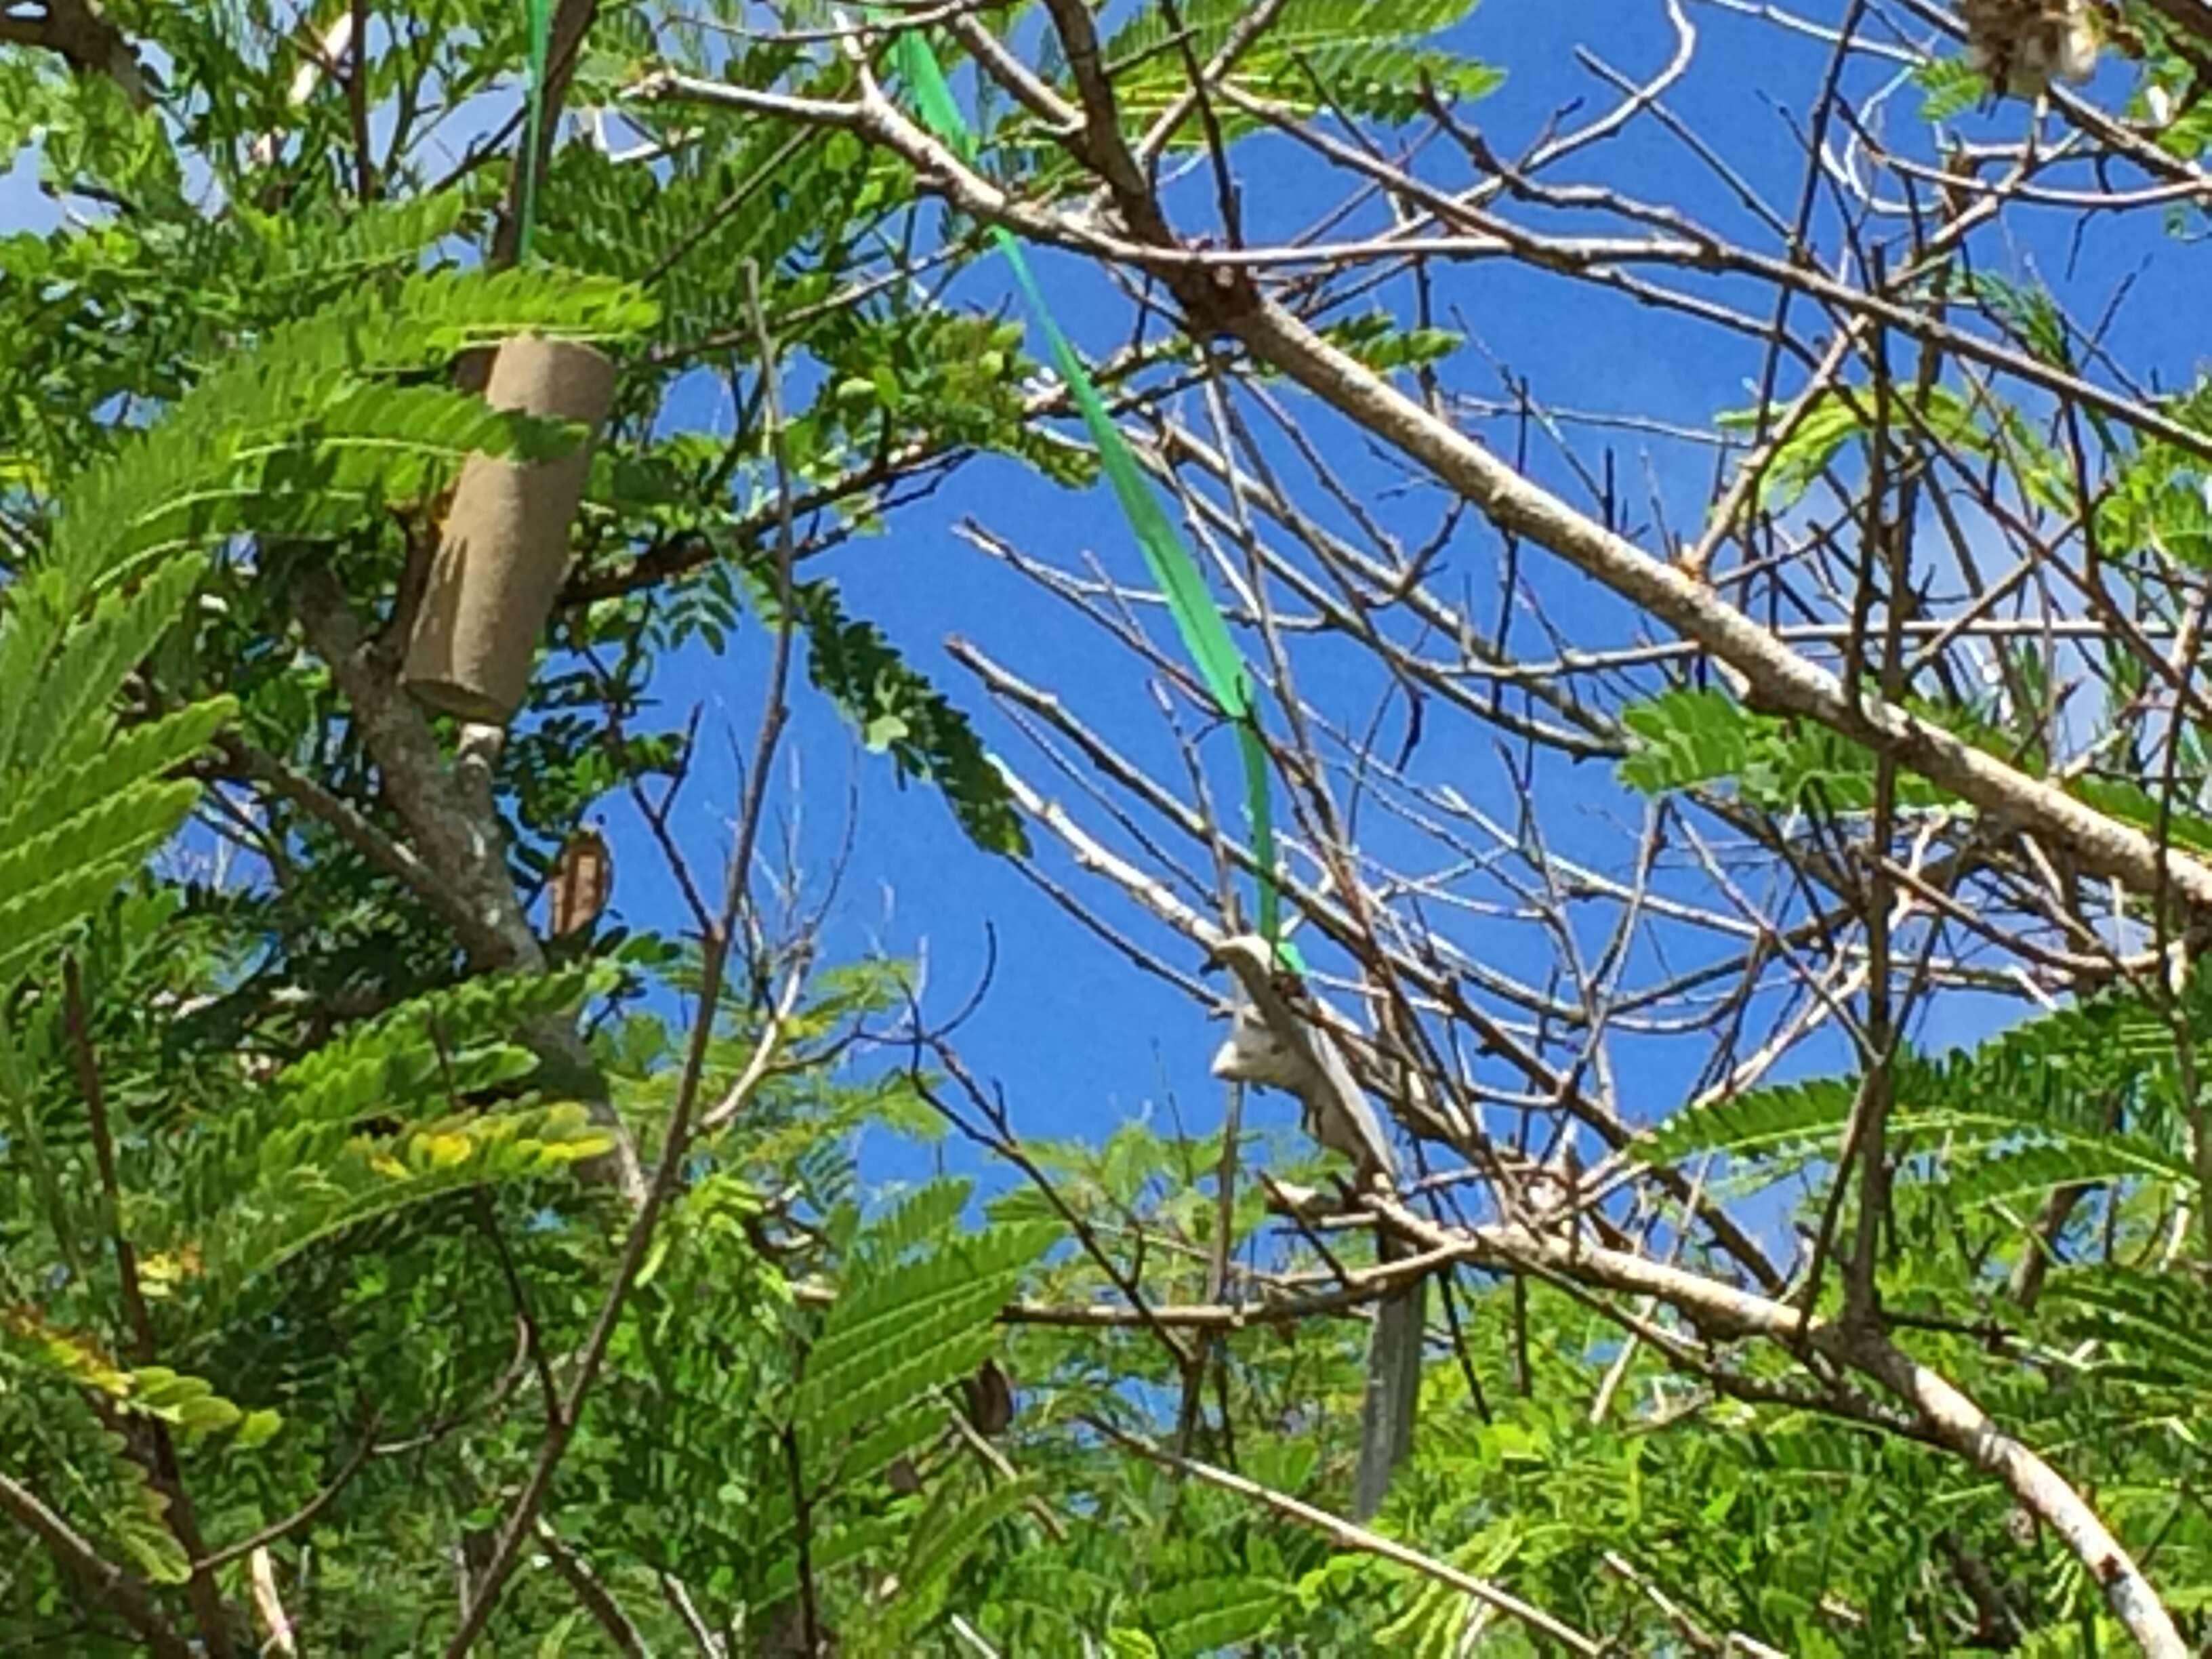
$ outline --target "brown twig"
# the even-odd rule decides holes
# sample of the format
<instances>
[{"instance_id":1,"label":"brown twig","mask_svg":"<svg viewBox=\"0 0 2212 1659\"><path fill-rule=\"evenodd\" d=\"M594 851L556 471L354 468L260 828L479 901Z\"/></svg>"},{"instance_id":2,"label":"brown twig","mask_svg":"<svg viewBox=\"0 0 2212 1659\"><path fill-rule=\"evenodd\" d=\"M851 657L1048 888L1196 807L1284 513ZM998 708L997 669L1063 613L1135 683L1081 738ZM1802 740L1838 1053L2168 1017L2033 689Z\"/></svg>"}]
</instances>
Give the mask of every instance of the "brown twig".
<instances>
[{"instance_id":1,"label":"brown twig","mask_svg":"<svg viewBox=\"0 0 2212 1659\"><path fill-rule=\"evenodd\" d=\"M0 1473L0 1509L40 1540L62 1571L96 1604L113 1608L157 1659L191 1659L196 1650L179 1635L155 1605L149 1586L132 1574L103 1559L93 1544L21 1481Z\"/></svg>"},{"instance_id":2,"label":"brown twig","mask_svg":"<svg viewBox=\"0 0 2212 1659\"><path fill-rule=\"evenodd\" d=\"M1250 1500L1272 1511L1322 1533L1339 1547L1378 1556L1446 1585L1528 1626L1574 1654L1597 1656L1609 1651L1605 1644L1496 1585L1407 1546L1243 1477L1174 1454L1092 1416L1084 1421L1113 1443L1163 1467Z\"/></svg>"},{"instance_id":3,"label":"brown twig","mask_svg":"<svg viewBox=\"0 0 2212 1659\"><path fill-rule=\"evenodd\" d=\"M78 961L73 952L64 959L64 1017L77 1083L88 1115L134 1359L141 1365L152 1364L157 1353L155 1334L140 1279L135 1249L125 1231L120 1186L104 1088L94 1048ZM233 1650L230 1616L211 1571L203 1564L207 1553L167 1425L155 1419L144 1431L152 1453L152 1477L168 1501L163 1518L192 1566L186 1583L203 1642L216 1659L227 1659Z\"/></svg>"}]
</instances>

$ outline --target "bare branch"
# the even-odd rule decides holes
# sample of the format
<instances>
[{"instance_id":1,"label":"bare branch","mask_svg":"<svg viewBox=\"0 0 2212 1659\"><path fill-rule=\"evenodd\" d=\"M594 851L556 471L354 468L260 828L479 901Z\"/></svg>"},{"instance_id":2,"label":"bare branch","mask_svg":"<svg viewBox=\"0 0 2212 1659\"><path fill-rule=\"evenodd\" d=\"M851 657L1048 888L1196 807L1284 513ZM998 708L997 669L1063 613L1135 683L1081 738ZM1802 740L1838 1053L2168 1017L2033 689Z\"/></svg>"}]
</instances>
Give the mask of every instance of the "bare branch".
<instances>
[{"instance_id":1,"label":"bare branch","mask_svg":"<svg viewBox=\"0 0 2212 1659\"><path fill-rule=\"evenodd\" d=\"M1599 1656L1607 1651L1606 1645L1498 1586L1398 1542L1237 1474L1177 1455L1094 1418L1090 1425L1114 1442L1155 1462L1259 1504L1264 1508L1323 1533L1340 1547L1376 1555L1452 1588L1516 1620L1577 1655Z\"/></svg>"}]
</instances>

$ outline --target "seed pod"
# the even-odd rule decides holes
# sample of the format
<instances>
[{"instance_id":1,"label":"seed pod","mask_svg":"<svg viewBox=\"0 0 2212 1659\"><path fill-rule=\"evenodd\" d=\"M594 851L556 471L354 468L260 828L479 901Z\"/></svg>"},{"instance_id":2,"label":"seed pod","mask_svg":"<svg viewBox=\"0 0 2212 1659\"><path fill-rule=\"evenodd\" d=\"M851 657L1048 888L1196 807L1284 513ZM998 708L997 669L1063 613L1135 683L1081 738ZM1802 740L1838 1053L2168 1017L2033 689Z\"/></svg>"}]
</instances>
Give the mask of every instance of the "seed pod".
<instances>
[{"instance_id":1,"label":"seed pod","mask_svg":"<svg viewBox=\"0 0 2212 1659\"><path fill-rule=\"evenodd\" d=\"M1005 1432L1013 1419L1015 1407L1011 1382L1003 1370L993 1360L986 1358L975 1374L961 1380L966 1413L972 1425L986 1437L994 1437Z\"/></svg>"},{"instance_id":2,"label":"seed pod","mask_svg":"<svg viewBox=\"0 0 2212 1659\"><path fill-rule=\"evenodd\" d=\"M549 885L549 931L553 937L562 937L588 928L605 909L611 890L612 872L611 854L605 840L594 830L584 829L569 836L556 859Z\"/></svg>"}]
</instances>

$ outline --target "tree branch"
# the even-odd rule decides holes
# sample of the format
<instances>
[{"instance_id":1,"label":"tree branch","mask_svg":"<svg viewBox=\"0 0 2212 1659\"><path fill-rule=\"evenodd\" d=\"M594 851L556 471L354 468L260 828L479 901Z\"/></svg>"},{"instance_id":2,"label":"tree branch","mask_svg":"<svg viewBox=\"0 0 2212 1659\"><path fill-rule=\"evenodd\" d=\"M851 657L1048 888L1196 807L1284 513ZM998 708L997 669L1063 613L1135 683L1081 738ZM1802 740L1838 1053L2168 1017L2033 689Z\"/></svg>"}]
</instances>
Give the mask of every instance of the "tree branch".
<instances>
[{"instance_id":1,"label":"tree branch","mask_svg":"<svg viewBox=\"0 0 2212 1659\"><path fill-rule=\"evenodd\" d=\"M639 1630L586 1559L564 1541L549 1523L541 1517L537 1523L537 1537L555 1568L625 1659L646 1659L650 1652Z\"/></svg>"},{"instance_id":2,"label":"tree branch","mask_svg":"<svg viewBox=\"0 0 2212 1659\"><path fill-rule=\"evenodd\" d=\"M1387 1223L1431 1251L1458 1247L1470 1263L1540 1272L1575 1283L1653 1297L1681 1311L1707 1337L1758 1337L1821 1354L1874 1378L1915 1408L1926 1437L2001 1482L2023 1505L2051 1527L2099 1585L2111 1610L2152 1659L2190 1659L2177 1628L2141 1569L2079 1493L2031 1449L2001 1429L1963 1391L1906 1355L1878 1331L1827 1320L1808 1320L1798 1308L1682 1269L1571 1237L1542 1236L1518 1225L1481 1226L1456 1232L1437 1226L1395 1202L1370 1199L1370 1206Z\"/></svg>"},{"instance_id":3,"label":"tree branch","mask_svg":"<svg viewBox=\"0 0 2212 1659\"><path fill-rule=\"evenodd\" d=\"M63 960L64 1017L76 1079L88 1120L103 1201L117 1265L133 1359L149 1365L157 1355L155 1335L138 1273L136 1253L125 1226L122 1195L103 1083L94 1049L79 965L73 952ZM162 1520L191 1564L186 1590L204 1644L214 1659L228 1659L232 1650L228 1613L213 1575L202 1563L206 1549L167 1424L155 1418L143 1426L151 1444L151 1474L167 1502Z\"/></svg>"},{"instance_id":4,"label":"tree branch","mask_svg":"<svg viewBox=\"0 0 2212 1659\"><path fill-rule=\"evenodd\" d=\"M47 0L42 13L28 17L0 15L0 42L49 50L63 58L77 74L109 78L122 90L136 109L144 110L150 105L148 75L127 38L105 15L96 0Z\"/></svg>"},{"instance_id":5,"label":"tree branch","mask_svg":"<svg viewBox=\"0 0 2212 1659\"><path fill-rule=\"evenodd\" d=\"M1260 301L1227 323L1258 360L1288 375L1355 423L1425 465L1505 532L1544 547L1684 634L1741 672L1762 706L1811 719L1905 766L2008 823L2038 833L2073 850L2085 868L2146 891L2155 889L2163 866L2175 895L2199 911L2212 910L2212 866L2160 847L2148 836L1873 694L1852 696L1829 671L1801 655L1705 585L1551 495L1271 302Z\"/></svg>"},{"instance_id":6,"label":"tree branch","mask_svg":"<svg viewBox=\"0 0 2212 1659\"><path fill-rule=\"evenodd\" d=\"M1605 1644L1498 1586L1389 1538L1243 1477L1170 1452L1093 1417L1084 1420L1115 1443L1165 1468L1251 1500L1273 1512L1322 1532L1338 1546L1381 1557L1449 1586L1528 1626L1572 1653L1596 1657L1611 1650Z\"/></svg>"},{"instance_id":7,"label":"tree branch","mask_svg":"<svg viewBox=\"0 0 2212 1659\"><path fill-rule=\"evenodd\" d=\"M1259 362L1287 375L1360 428L1424 465L1507 533L1543 547L1675 629L1741 673L1765 707L1810 718L1955 793L2005 823L2036 833L2070 849L2085 869L2149 892L2166 881L2178 898L2199 911L2212 911L2212 865L2158 848L2153 839L1880 697L1852 697L1830 672L1797 653L1709 587L1536 484L1258 292L1229 264L1194 264L1176 248L1122 242L1015 198L964 166L948 149L916 127L871 87L859 103L805 105L773 112L846 127L901 155L956 207L1032 240L1139 264L1158 276L1185 307L1187 331L1231 332ZM637 95L761 107L763 95L665 75L641 86ZM2197 453L2209 441L2164 416L2128 404L2125 417ZM1929 325L1909 308L1883 306L1881 321L1922 337ZM1986 362L1996 348L1946 329L1945 348ZM2110 403L2109 396L2064 376L2061 391ZM1778 280L1808 280L1794 267L1780 267Z\"/></svg>"},{"instance_id":8,"label":"tree branch","mask_svg":"<svg viewBox=\"0 0 2212 1659\"><path fill-rule=\"evenodd\" d=\"M487 799L474 800L441 755L428 721L399 686L397 676L362 635L343 590L328 571L316 567L301 572L294 584L293 607L305 633L348 699L357 729L378 765L386 790L417 844L412 860L437 872L444 905L464 953L478 971L543 972L547 959L522 908L507 866L501 830ZM644 1202L645 1180L633 1143L588 1048L568 1021L556 1016L533 1022L523 1036L548 1066L547 1086L574 1095L614 1142L611 1152L580 1167L584 1177L614 1184L635 1211Z\"/></svg>"},{"instance_id":9,"label":"tree branch","mask_svg":"<svg viewBox=\"0 0 2212 1659\"><path fill-rule=\"evenodd\" d=\"M156 1609L145 1582L101 1557L93 1545L27 1487L5 1474L0 1474L0 1509L39 1538L59 1566L95 1601L113 1609L159 1659L191 1659L193 1649Z\"/></svg>"}]
</instances>

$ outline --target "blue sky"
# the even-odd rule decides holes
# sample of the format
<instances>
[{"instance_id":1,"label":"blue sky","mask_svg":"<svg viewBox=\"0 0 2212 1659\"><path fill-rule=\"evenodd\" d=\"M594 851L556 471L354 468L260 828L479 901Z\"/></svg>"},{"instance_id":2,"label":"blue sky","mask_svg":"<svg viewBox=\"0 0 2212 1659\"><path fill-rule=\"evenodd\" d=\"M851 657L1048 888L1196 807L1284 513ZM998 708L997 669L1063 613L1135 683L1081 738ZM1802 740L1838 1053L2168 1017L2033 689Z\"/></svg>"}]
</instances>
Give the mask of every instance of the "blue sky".
<instances>
[{"instance_id":1,"label":"blue sky","mask_svg":"<svg viewBox=\"0 0 2212 1659\"><path fill-rule=\"evenodd\" d=\"M848 787L855 791L860 826L827 945L830 955L870 949L927 959L931 1006L944 1012L965 1002L996 936L997 977L961 1038L972 1065L1000 1084L1024 1133L1101 1139L1130 1116L1174 1110L1194 1129L1218 1122L1220 1095L1204 1068L1220 1030L1185 999L1109 955L1009 866L974 851L927 787L901 788L811 692L799 694L775 806L801 815L796 842L817 873L842 839ZM955 532L969 518L1042 561L1073 568L1088 553L1123 580L1141 581L1141 562L1106 489L1072 495L999 461L977 462L896 518L889 534L841 550L828 563L854 612L878 621L908 658L974 712L988 740L1091 823L1097 819L1002 720L942 648L948 635L966 635L1022 677L1054 688L1108 738L1172 781L1182 775L1134 663L1063 605L979 553ZM1495 398L1504 363L1547 405L1700 425L1747 402L1760 362L1753 343L1595 290L1494 264L1437 270L1439 322L1463 317L1476 342L1442 366L1448 387ZM1575 48L1593 44L1613 67L1641 79L1673 50L1662 7L1609 0L1486 0L1449 43L1508 70L1504 87L1469 114L1501 154L1517 154L1568 104L1567 125L1605 106L1608 88L1575 63ZM1808 108L1826 66L1825 47L1709 6L1695 5L1699 58L1668 106L1786 215L1800 189L1802 144L1790 112ZM2187 255L2144 262L2161 245L2154 232L2094 230L2075 245L2070 222L2046 214L2018 245L1984 245L1983 264L2018 276L2039 268L2070 293L2101 296L2132 281L2110 337L2122 362L2162 362L2180 379L2212 345ZM740 633L720 659L695 649L671 666L662 694L668 724L705 704L703 758L678 830L702 869L718 863L737 791L725 756L754 728L765 652L757 630ZM1680 143L1645 122L1568 164L1553 182L1595 182L1686 209L1726 232L1751 235L1751 220ZM1558 851L1625 875L1638 811L1600 764L1545 763L1538 775L1546 836ZM1250 240L1288 235L1340 190L1285 141L1269 139L1238 151ZM1706 453L1614 433L1611 437L1630 529L1648 537L1647 478L1678 531L1694 525L1712 465ZM1352 434L1321 421L1315 427L1348 483L1409 543L1425 538L1443 502ZM627 805L610 800L604 816L617 855L617 912L633 925L680 927L676 896ZM1490 735L1462 720L1427 738L1414 771L1508 818L1511 809ZM1063 326L1088 350L1104 353L1127 337L1125 303L1072 261L1046 256L1038 270ZM1548 611L1571 619L1578 646L1635 637L1637 617L1534 551L1522 567ZM1700 1042L1633 1044L1636 1085L1623 1103L1639 1120L1678 1104L1704 1050ZM1346 720L1364 719L1376 688L1370 670L1343 652L1317 648L1300 660L1306 693ZM1446 550L1443 586L1466 583L1488 616L1501 547L1486 525L1466 523ZM1549 946L1528 928L1460 927L1461 944L1513 972L1540 975ZM52 207L32 191L27 164L0 180L0 228L51 222ZM1155 945L1162 942L1118 896L1048 855L1053 874ZM1172 198L1187 229L1211 229L1211 180L1187 179ZM1896 94L1885 118L1893 142L1926 153L1911 88ZM1961 1005L1924 1034L1937 1044L1985 1030L1994 1012ZM1205 750L1215 791L1235 797L1234 749L1218 736ZM1537 439L1532 470L1575 500L1574 476ZM867 1160L878 1176L919 1172L913 1153L879 1145ZM1423 163L1431 179L1464 183L1463 168L1439 145ZM988 303L1004 290L996 268L975 272L964 291ZM726 413L696 399L674 415L713 429ZM1264 1125L1290 1122L1285 1103L1258 1101L1247 1110ZM1886 78L1869 64L1846 82L1863 98ZM1409 840L1372 817L1376 844L1398 852ZM1548 655L1522 618L1514 638L1530 654ZM2014 103L1988 124L2008 133L2026 117ZM1580 453L1594 461L1601 441L1577 430ZM1735 301L1763 312L1767 300L1745 289ZM1205 429L1195 398L1178 414ZM1647 954L1631 982L1656 970Z\"/></svg>"}]
</instances>

